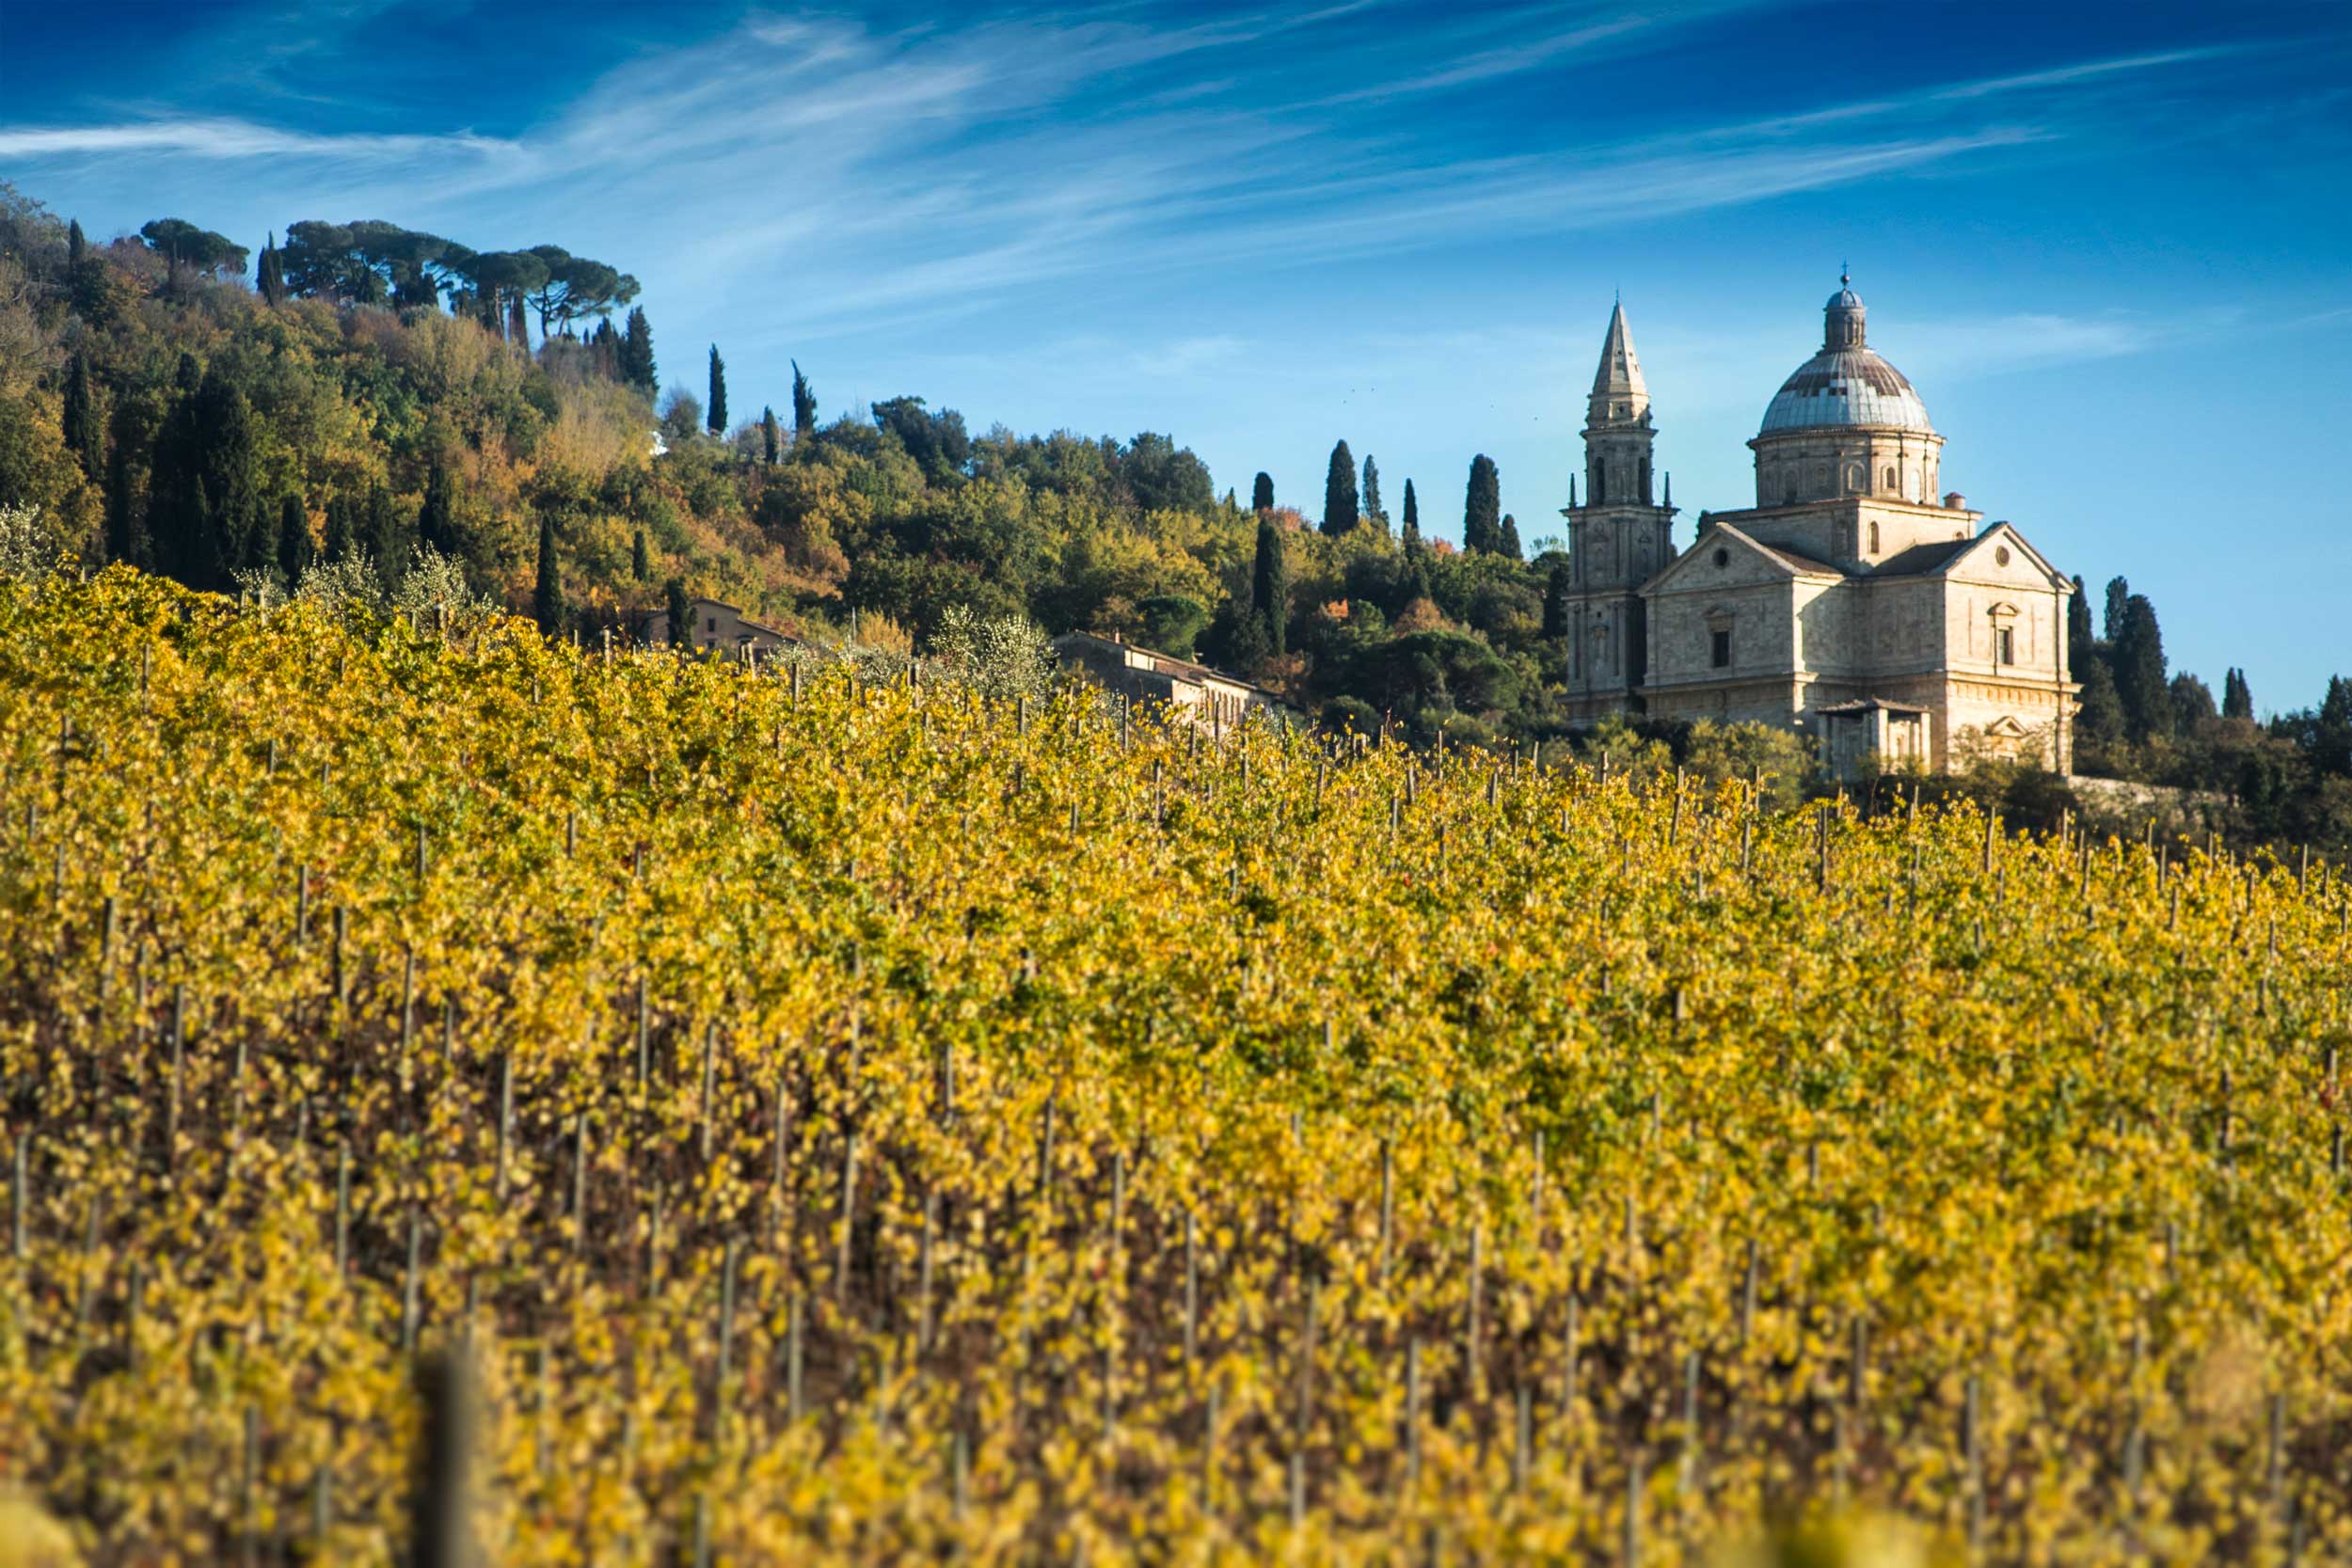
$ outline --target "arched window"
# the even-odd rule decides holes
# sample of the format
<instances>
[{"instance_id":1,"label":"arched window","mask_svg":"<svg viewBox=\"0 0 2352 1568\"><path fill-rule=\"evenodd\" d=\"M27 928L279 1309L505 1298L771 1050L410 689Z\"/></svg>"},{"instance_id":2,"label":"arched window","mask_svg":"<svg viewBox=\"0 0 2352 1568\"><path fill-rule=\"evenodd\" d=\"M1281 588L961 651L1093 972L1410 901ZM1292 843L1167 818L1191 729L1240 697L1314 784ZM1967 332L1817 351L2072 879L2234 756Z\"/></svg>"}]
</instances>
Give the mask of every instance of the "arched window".
<instances>
[{"instance_id":1,"label":"arched window","mask_svg":"<svg viewBox=\"0 0 2352 1568\"><path fill-rule=\"evenodd\" d=\"M1889 492L1894 492L1897 488L1897 472L1894 467L1890 467L1884 470L1884 488Z\"/></svg>"},{"instance_id":2,"label":"arched window","mask_svg":"<svg viewBox=\"0 0 2352 1568\"><path fill-rule=\"evenodd\" d=\"M1877 555L1881 549L1880 537L1880 525L1874 521L1869 525L1868 537L1868 552L1873 556Z\"/></svg>"}]
</instances>

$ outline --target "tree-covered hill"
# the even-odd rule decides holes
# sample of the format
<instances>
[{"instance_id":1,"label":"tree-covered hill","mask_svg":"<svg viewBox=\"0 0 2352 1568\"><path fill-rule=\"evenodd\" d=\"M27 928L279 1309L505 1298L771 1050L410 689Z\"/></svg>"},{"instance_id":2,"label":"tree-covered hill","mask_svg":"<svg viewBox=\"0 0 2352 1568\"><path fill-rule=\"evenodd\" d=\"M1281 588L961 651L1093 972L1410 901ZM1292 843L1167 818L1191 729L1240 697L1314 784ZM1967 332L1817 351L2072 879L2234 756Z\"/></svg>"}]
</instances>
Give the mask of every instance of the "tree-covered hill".
<instances>
[{"instance_id":1,"label":"tree-covered hill","mask_svg":"<svg viewBox=\"0 0 2352 1568\"><path fill-rule=\"evenodd\" d=\"M818 391L797 369L788 388L729 388L720 345L657 346L635 277L555 244L487 251L385 222L297 220L255 250L180 217L103 241L0 183L0 504L31 503L85 562L125 561L216 591L286 589L321 566L394 589L419 563L536 617L554 635L629 627L675 594L710 594L803 633L906 649L930 640L950 609L1113 634L1254 677L1331 723L1395 724L1408 740L1611 750L1622 766L1807 774L1811 759L1794 735L1625 726L1572 742L1561 713L1565 549L1555 537L1523 540L1494 463L1466 453L1464 484L1403 483L1392 520L1375 457L1335 443L1322 497L1279 498L1261 472L1246 506L1169 435L973 434L962 414L906 394L824 420ZM2244 838L2352 844L2352 682L2313 708L2258 724L2244 676L2233 671L2218 706L2202 680L2168 670L2153 607L2116 579L2101 636L2078 594L2073 675L2085 686L2079 762L2090 770L2195 791L2198 812ZM1990 765L1965 784L2052 819L2080 803L2028 770ZM1460 550L1422 531L1422 499L1461 495Z\"/></svg>"},{"instance_id":2,"label":"tree-covered hill","mask_svg":"<svg viewBox=\"0 0 2352 1568\"><path fill-rule=\"evenodd\" d=\"M1516 533L1466 554L1422 540L1409 483L1401 535L1381 505L1376 462L1337 450L1317 529L1260 483L1247 509L1168 436L973 435L961 415L905 395L821 422L817 392L803 377L772 403L729 388L714 344L703 389L660 386L646 312L611 321L638 293L632 277L552 245L492 253L381 223L297 222L263 245L249 287L246 248L180 218L103 244L12 191L0 203L0 497L38 504L93 560L127 560L215 590L351 552L395 573L421 545L460 560L476 583L518 609L536 603L540 534L552 533L562 624L612 625L660 604L671 579L806 629L838 628L855 610L866 636L922 639L950 606L1030 616L1050 632L1087 626L1227 665L1363 722L1387 713L1423 737L1539 739L1557 731L1548 692L1562 672L1544 607L1561 555L1519 560Z\"/></svg>"}]
</instances>

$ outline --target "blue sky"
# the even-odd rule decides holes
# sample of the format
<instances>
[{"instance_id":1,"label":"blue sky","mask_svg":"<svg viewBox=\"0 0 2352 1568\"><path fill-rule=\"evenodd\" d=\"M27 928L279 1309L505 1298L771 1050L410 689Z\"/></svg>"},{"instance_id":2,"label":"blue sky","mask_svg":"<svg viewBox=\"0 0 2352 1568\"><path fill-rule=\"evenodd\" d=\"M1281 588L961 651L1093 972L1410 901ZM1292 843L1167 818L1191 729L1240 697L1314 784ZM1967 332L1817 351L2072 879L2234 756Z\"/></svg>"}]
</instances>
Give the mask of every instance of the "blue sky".
<instances>
[{"instance_id":1,"label":"blue sky","mask_svg":"<svg viewBox=\"0 0 2352 1568\"><path fill-rule=\"evenodd\" d=\"M1944 480L2098 588L2118 572L2156 601L2174 661L2209 680L2242 663L2265 710L2315 703L2330 671L2352 672L2352 503L2336 469L2352 407L2352 11L2339 5L1412 5L1309 0L1299 6L777 9L564 3L45 6L0 0L0 173L102 235L179 214L253 245L294 219L381 217L495 249L553 241L640 277L666 378L699 387L707 343L722 346L737 409L786 403L795 356L831 414L906 391L1020 430L1169 431L1243 494L1263 467L1284 499L1314 511L1331 441L1377 456L1392 513L1410 475L1433 531L1456 533L1469 459L1489 452L1527 539L1555 533L1611 295L1622 289L1684 515L1752 504L1749 436L1778 382L1819 343L1820 303L1850 261L1877 347L1913 378L1945 436Z\"/></svg>"}]
</instances>

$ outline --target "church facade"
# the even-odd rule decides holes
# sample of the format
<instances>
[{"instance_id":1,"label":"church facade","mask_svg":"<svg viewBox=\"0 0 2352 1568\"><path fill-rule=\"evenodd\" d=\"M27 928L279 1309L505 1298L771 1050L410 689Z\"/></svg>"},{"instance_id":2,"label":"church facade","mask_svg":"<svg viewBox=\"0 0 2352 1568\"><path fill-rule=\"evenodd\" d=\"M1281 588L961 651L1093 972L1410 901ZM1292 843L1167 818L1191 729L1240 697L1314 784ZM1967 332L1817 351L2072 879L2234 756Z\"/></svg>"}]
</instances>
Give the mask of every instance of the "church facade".
<instances>
[{"instance_id":1,"label":"church facade","mask_svg":"<svg viewBox=\"0 0 2352 1568\"><path fill-rule=\"evenodd\" d=\"M1675 551L1671 485L1652 499L1652 408L1621 303L1613 313L1588 404L1581 495L1570 482L1567 705L1573 721L1591 723L1612 713L1793 727L1819 743L1825 765L1840 777L1913 761L1942 770L1981 755L2034 758L2063 773L2071 768L2075 687L2066 680L2069 581L2008 522L1986 525L1957 492L1937 496L1943 445L1911 383L1867 344L1865 306L1844 279L1826 306L1823 347L1783 383L1755 436L1756 506L1705 515L1691 546Z\"/></svg>"}]
</instances>

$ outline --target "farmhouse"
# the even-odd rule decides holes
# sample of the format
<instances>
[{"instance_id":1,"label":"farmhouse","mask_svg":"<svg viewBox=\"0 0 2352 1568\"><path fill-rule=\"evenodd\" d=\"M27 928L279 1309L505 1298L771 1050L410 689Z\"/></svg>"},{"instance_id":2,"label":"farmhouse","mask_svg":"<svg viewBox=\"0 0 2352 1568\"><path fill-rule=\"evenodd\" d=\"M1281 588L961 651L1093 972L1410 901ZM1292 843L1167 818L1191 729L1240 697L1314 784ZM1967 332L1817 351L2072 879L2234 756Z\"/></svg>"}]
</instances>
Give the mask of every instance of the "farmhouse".
<instances>
[{"instance_id":1,"label":"farmhouse","mask_svg":"<svg viewBox=\"0 0 2352 1568\"><path fill-rule=\"evenodd\" d=\"M691 619L686 642L692 647L732 654L747 651L761 654L801 644L801 640L780 630L746 618L739 608L712 598L697 597L690 601ZM670 612L665 609L653 611L643 621L642 638L650 646L671 645Z\"/></svg>"},{"instance_id":2,"label":"farmhouse","mask_svg":"<svg viewBox=\"0 0 2352 1568\"><path fill-rule=\"evenodd\" d=\"M1275 692L1200 664L1145 650L1116 638L1073 631L1053 640L1052 647L1065 670L1106 690L1142 701L1165 703L1198 723L1216 729L1236 725L1252 712L1285 718L1294 712Z\"/></svg>"}]
</instances>

